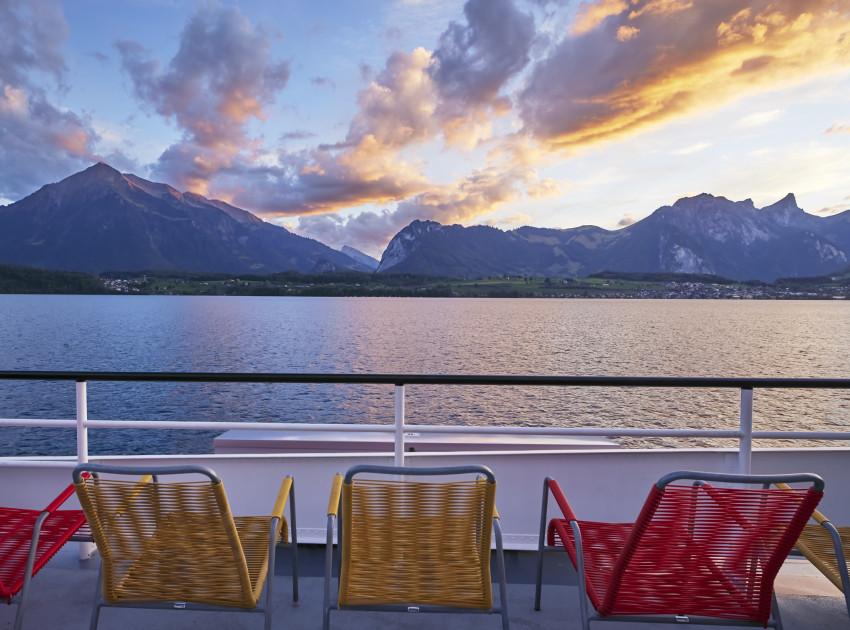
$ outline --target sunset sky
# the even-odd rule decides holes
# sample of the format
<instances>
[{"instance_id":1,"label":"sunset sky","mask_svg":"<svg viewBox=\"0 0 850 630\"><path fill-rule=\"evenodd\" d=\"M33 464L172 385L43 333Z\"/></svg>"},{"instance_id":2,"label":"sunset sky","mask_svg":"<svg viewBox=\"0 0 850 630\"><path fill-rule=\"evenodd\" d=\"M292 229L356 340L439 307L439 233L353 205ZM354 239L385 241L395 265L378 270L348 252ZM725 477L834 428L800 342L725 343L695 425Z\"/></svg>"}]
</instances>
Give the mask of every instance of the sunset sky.
<instances>
[{"instance_id":1,"label":"sunset sky","mask_svg":"<svg viewBox=\"0 0 850 630\"><path fill-rule=\"evenodd\" d=\"M766 207L793 191L804 211L824 215L850 209L850 0L469 0L465 2L443 0L0 0L0 205L10 203L100 161L151 180L225 201L336 248L348 244L378 258L391 237L414 219L513 228L523 225L566 228L591 224L614 230L680 198L705 192Z\"/></svg>"}]
</instances>

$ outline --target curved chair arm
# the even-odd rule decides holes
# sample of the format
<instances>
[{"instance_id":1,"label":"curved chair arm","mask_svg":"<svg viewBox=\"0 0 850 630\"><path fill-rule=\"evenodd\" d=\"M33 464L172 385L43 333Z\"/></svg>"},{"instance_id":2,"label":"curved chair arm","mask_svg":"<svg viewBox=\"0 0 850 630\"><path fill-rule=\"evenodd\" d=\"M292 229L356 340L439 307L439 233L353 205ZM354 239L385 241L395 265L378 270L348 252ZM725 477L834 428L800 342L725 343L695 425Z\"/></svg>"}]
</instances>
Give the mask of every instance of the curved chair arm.
<instances>
[{"instance_id":1,"label":"curved chair arm","mask_svg":"<svg viewBox=\"0 0 850 630\"><path fill-rule=\"evenodd\" d=\"M323 602L323 630L328 630L329 626L329 617L331 606L331 594L330 596L333 562L333 533L334 523L338 516L343 479L342 475L336 474L333 479L327 514L327 522L326 545L325 568Z\"/></svg>"},{"instance_id":2,"label":"curved chair arm","mask_svg":"<svg viewBox=\"0 0 850 630\"><path fill-rule=\"evenodd\" d=\"M267 607L271 607L276 556L275 549L280 537L284 510L287 500L291 495L290 509L292 562L293 602L297 604L299 596L298 591L297 537L294 482L292 476L287 476L282 482L270 520L268 568L268 573L266 589Z\"/></svg>"},{"instance_id":3,"label":"curved chair arm","mask_svg":"<svg viewBox=\"0 0 850 630\"><path fill-rule=\"evenodd\" d=\"M565 520L572 522L578 520L575 515L571 507L567 501L558 483L555 479L547 477L546 482L549 490L555 499L563 515Z\"/></svg>"},{"instance_id":4,"label":"curved chair arm","mask_svg":"<svg viewBox=\"0 0 850 630\"><path fill-rule=\"evenodd\" d=\"M341 492L343 481L343 477L337 473L333 479L327 514L330 517L337 517L339 508Z\"/></svg>"},{"instance_id":5,"label":"curved chair arm","mask_svg":"<svg viewBox=\"0 0 850 630\"><path fill-rule=\"evenodd\" d=\"M540 611L543 564L543 553L546 539L549 493L554 497L565 519L573 525L580 545L580 536L577 530L577 520L559 485L555 479L547 476L544 480L543 486L538 541L534 610Z\"/></svg>"},{"instance_id":6,"label":"curved chair arm","mask_svg":"<svg viewBox=\"0 0 850 630\"><path fill-rule=\"evenodd\" d=\"M291 476L287 476L283 481L276 500L272 515L273 518L282 518L284 509L291 490L293 485L293 480Z\"/></svg>"}]
</instances>

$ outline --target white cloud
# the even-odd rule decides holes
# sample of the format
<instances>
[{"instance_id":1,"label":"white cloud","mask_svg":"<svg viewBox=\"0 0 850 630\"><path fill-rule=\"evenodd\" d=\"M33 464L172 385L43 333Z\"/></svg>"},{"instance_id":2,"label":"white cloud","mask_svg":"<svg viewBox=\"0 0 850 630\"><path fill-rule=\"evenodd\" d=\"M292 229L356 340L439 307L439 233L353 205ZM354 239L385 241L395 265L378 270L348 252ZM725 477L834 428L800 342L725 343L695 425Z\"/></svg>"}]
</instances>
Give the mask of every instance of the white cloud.
<instances>
[{"instance_id":1,"label":"white cloud","mask_svg":"<svg viewBox=\"0 0 850 630\"><path fill-rule=\"evenodd\" d=\"M780 109L775 109L773 110L751 114L742 118L736 122L735 127L740 128L751 128L765 125L779 119L783 116L784 111Z\"/></svg>"},{"instance_id":2,"label":"white cloud","mask_svg":"<svg viewBox=\"0 0 850 630\"><path fill-rule=\"evenodd\" d=\"M712 146L712 143L706 142L700 142L693 145L677 150L670 152L674 155L688 155L700 152Z\"/></svg>"}]
</instances>

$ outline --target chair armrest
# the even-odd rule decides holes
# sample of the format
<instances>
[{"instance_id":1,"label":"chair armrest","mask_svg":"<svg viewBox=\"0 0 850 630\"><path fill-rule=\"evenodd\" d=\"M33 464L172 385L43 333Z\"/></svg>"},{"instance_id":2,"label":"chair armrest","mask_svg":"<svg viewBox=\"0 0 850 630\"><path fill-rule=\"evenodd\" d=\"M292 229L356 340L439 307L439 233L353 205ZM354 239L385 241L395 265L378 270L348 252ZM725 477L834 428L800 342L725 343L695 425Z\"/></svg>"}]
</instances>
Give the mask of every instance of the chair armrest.
<instances>
[{"instance_id":1,"label":"chair armrest","mask_svg":"<svg viewBox=\"0 0 850 630\"><path fill-rule=\"evenodd\" d=\"M343 478L340 474L335 475L333 480L327 515L330 516L337 517L339 508L340 498Z\"/></svg>"},{"instance_id":2,"label":"chair armrest","mask_svg":"<svg viewBox=\"0 0 850 630\"><path fill-rule=\"evenodd\" d=\"M282 483L275 504L272 515L272 518L283 518L283 512L293 484L293 480L291 476L287 476Z\"/></svg>"},{"instance_id":3,"label":"chair armrest","mask_svg":"<svg viewBox=\"0 0 850 630\"><path fill-rule=\"evenodd\" d=\"M568 521L578 521L572 509L567 501L556 480L547 477L547 482L549 489L556 501L564 517Z\"/></svg>"}]
</instances>

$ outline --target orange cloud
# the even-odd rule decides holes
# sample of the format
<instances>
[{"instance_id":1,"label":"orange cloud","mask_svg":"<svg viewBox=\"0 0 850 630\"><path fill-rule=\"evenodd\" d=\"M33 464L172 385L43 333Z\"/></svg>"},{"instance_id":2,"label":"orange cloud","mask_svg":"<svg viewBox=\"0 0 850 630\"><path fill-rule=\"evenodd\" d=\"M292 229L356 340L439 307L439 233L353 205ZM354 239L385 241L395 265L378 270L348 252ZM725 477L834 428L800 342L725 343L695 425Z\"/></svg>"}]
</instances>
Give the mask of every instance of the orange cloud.
<instances>
[{"instance_id":1,"label":"orange cloud","mask_svg":"<svg viewBox=\"0 0 850 630\"><path fill-rule=\"evenodd\" d=\"M850 125L841 125L836 123L830 126L824 133L828 134L843 133L850 133Z\"/></svg>"},{"instance_id":2,"label":"orange cloud","mask_svg":"<svg viewBox=\"0 0 850 630\"><path fill-rule=\"evenodd\" d=\"M617 33L617 39L622 42L624 42L637 36L641 32L637 28L623 25L618 28Z\"/></svg>"},{"instance_id":3,"label":"orange cloud","mask_svg":"<svg viewBox=\"0 0 850 630\"><path fill-rule=\"evenodd\" d=\"M608 17L621 14L630 8L628 4L625 0L598 0L593 2L582 2L574 17L571 27L572 34L577 35L583 34L593 30Z\"/></svg>"},{"instance_id":4,"label":"orange cloud","mask_svg":"<svg viewBox=\"0 0 850 630\"><path fill-rule=\"evenodd\" d=\"M689 0L652 0L644 3L640 8L631 12L628 19L634 19L644 14L657 15L671 15L676 13L693 7L693 3ZM639 4L638 0L633 0L634 4Z\"/></svg>"},{"instance_id":5,"label":"orange cloud","mask_svg":"<svg viewBox=\"0 0 850 630\"><path fill-rule=\"evenodd\" d=\"M645 2L629 15L619 14L609 19L614 21L579 38L569 38L535 69L521 97L521 109L526 131L551 148L558 149L632 135L672 119L724 104L747 95L846 68L850 59L850 13L831 10L837 4L826 0L762 0L724 15L717 3L694 3L669 1ZM612 33L624 28L640 30L640 37L627 38L617 46L611 43ZM593 5L600 11L611 7L608 1ZM848 8L846 0L838 4Z\"/></svg>"}]
</instances>

